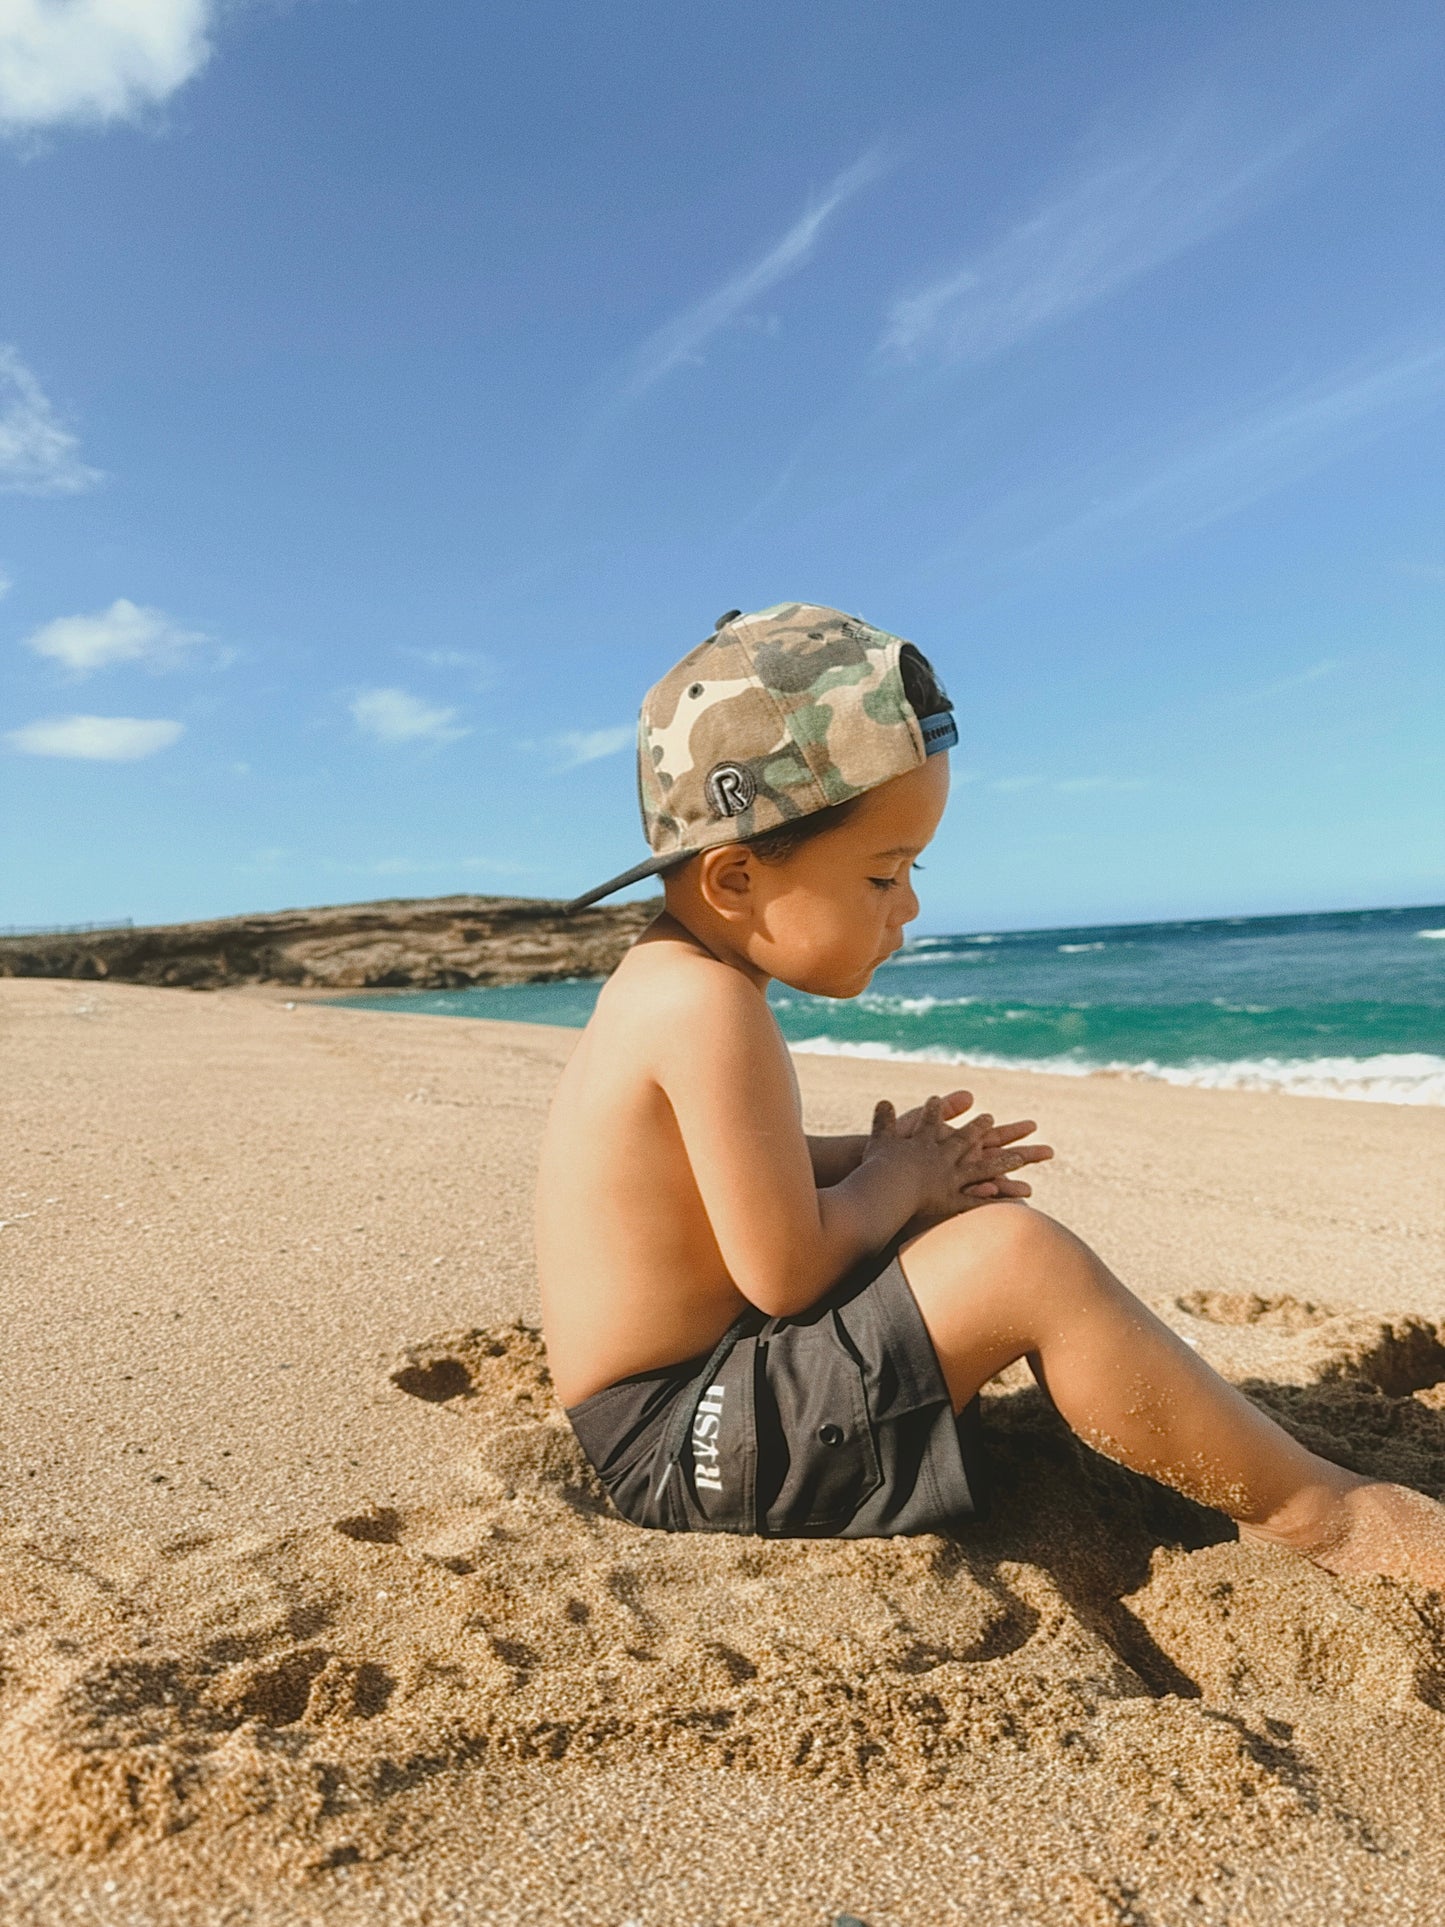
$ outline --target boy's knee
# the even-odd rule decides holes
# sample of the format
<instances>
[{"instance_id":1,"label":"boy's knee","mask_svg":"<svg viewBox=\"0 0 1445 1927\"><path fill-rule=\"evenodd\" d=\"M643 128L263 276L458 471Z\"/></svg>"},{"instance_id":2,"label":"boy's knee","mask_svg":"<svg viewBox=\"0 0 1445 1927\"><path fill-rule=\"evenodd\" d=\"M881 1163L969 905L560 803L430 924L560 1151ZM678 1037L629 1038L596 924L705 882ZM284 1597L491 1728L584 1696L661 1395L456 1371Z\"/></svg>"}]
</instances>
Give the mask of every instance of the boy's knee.
<instances>
[{"instance_id":1,"label":"boy's knee","mask_svg":"<svg viewBox=\"0 0 1445 1927\"><path fill-rule=\"evenodd\" d=\"M1107 1280L1110 1275L1090 1250L1070 1230L1047 1215L1018 1201L983 1204L948 1220L923 1235L909 1250L919 1252L931 1275L947 1278L954 1288L971 1289L987 1279L1001 1281L1027 1277L1032 1293L1046 1292L1053 1282L1073 1292L1094 1279Z\"/></svg>"},{"instance_id":2,"label":"boy's knee","mask_svg":"<svg viewBox=\"0 0 1445 1927\"><path fill-rule=\"evenodd\" d=\"M993 1259L1023 1262L1043 1255L1070 1237L1052 1218L1019 1201L1000 1202L981 1205L948 1221L941 1229L949 1231L962 1247L987 1254Z\"/></svg>"},{"instance_id":3,"label":"boy's knee","mask_svg":"<svg viewBox=\"0 0 1445 1927\"><path fill-rule=\"evenodd\" d=\"M930 1268L941 1267L963 1276L984 1267L991 1272L1026 1268L1037 1263L1064 1233L1053 1220L1017 1201L983 1204L938 1224L912 1242L908 1249L924 1257Z\"/></svg>"}]
</instances>

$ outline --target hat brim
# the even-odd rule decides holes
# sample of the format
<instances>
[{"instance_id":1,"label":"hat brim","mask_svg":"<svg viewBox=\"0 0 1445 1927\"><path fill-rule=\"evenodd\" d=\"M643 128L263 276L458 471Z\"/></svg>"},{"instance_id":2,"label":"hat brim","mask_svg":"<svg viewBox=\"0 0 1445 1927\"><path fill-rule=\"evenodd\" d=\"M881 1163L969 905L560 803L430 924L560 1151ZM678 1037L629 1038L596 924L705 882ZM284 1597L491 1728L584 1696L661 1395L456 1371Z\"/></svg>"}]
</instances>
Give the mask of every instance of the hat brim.
<instances>
[{"instance_id":1,"label":"hat brim","mask_svg":"<svg viewBox=\"0 0 1445 1927\"><path fill-rule=\"evenodd\" d=\"M564 915L584 909L626 887L649 877L661 875L682 865L698 852L688 850L651 858L572 900L564 905Z\"/></svg>"}]
</instances>

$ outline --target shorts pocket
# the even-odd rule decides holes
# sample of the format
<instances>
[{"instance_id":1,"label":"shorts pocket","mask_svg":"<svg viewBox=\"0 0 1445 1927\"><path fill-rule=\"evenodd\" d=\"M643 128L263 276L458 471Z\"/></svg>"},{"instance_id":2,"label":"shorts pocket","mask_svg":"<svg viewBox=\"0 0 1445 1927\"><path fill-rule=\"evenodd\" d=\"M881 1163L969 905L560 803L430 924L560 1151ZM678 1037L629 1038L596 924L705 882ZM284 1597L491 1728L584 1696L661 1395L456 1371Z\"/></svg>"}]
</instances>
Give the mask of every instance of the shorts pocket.
<instances>
[{"instance_id":1,"label":"shorts pocket","mask_svg":"<svg viewBox=\"0 0 1445 1927\"><path fill-rule=\"evenodd\" d=\"M882 1482L878 1443L869 1412L863 1367L837 1311L829 1309L814 1319L791 1323L768 1334L758 1393L759 1461L759 1514L767 1533L780 1536L829 1536L847 1523ZM762 1467L770 1474L764 1488Z\"/></svg>"}]
</instances>

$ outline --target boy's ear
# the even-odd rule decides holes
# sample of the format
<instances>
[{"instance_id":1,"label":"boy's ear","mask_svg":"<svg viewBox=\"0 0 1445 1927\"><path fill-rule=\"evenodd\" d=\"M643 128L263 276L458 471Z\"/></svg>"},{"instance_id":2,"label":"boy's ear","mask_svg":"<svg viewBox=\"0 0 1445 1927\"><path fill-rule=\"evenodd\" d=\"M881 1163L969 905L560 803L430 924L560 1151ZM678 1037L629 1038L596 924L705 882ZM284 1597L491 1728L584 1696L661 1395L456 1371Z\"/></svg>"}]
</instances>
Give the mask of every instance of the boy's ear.
<instances>
[{"instance_id":1,"label":"boy's ear","mask_svg":"<svg viewBox=\"0 0 1445 1927\"><path fill-rule=\"evenodd\" d=\"M746 914L752 904L754 854L743 845L734 844L702 853L699 861L697 888L707 906L722 918L734 918Z\"/></svg>"}]
</instances>

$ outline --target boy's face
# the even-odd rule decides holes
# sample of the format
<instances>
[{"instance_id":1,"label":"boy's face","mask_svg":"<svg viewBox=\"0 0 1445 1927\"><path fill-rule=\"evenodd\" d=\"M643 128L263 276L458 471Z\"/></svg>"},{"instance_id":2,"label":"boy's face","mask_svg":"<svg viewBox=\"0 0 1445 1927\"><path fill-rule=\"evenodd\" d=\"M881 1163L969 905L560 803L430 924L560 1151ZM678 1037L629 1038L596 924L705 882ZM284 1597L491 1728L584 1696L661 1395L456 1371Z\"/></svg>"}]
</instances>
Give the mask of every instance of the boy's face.
<instances>
[{"instance_id":1,"label":"boy's face","mask_svg":"<svg viewBox=\"0 0 1445 1927\"><path fill-rule=\"evenodd\" d=\"M948 796L948 757L940 753L917 768L864 794L840 825L811 840L781 863L766 863L749 854L751 914L744 948L750 962L769 976L807 993L836 998L853 997L866 987L877 967L902 945L905 925L917 916L919 905L911 880L911 866L937 830Z\"/></svg>"}]
</instances>

